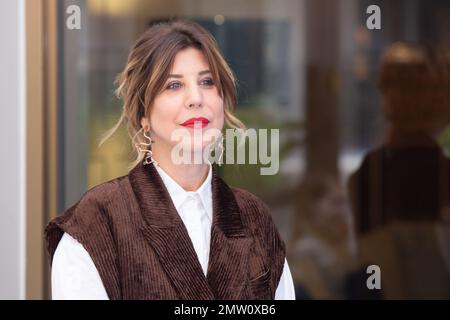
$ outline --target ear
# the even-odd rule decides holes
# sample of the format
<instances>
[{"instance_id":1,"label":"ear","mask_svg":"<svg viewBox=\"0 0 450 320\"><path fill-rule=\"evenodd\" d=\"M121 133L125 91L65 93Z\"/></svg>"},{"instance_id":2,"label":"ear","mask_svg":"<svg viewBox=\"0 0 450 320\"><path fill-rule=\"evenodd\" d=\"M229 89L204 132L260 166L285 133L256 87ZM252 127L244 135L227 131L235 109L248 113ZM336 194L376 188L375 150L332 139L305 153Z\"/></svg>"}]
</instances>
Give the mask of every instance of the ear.
<instances>
[{"instance_id":1,"label":"ear","mask_svg":"<svg viewBox=\"0 0 450 320\"><path fill-rule=\"evenodd\" d=\"M141 125L145 132L148 132L150 129L150 122L148 118L144 117L142 117L141 120Z\"/></svg>"}]
</instances>

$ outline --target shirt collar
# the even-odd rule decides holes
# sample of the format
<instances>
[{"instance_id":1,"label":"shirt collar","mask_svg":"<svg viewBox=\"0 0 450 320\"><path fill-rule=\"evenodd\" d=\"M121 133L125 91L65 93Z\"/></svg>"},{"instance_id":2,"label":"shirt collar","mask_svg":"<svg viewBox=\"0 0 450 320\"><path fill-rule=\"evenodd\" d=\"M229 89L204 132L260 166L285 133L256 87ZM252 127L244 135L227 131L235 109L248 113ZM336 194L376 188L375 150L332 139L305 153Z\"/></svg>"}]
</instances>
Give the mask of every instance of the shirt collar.
<instances>
[{"instance_id":1,"label":"shirt collar","mask_svg":"<svg viewBox=\"0 0 450 320\"><path fill-rule=\"evenodd\" d=\"M199 188L195 191L188 191L184 190L181 186L158 165L156 165L153 163L163 182L172 200L177 211L186 199L190 195L194 196L197 194L199 197L210 221L212 221L212 191L211 187L212 175L212 167L209 162L209 169L208 174L205 180Z\"/></svg>"}]
</instances>

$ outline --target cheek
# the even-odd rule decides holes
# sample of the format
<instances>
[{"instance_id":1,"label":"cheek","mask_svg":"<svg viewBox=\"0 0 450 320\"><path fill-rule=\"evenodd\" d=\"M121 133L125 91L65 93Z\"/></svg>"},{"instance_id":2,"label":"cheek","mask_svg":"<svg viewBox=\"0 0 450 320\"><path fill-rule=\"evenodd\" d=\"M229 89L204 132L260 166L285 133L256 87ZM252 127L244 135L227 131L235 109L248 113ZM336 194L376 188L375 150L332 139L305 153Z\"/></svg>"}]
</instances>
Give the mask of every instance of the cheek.
<instances>
[{"instance_id":1,"label":"cheek","mask_svg":"<svg viewBox=\"0 0 450 320\"><path fill-rule=\"evenodd\" d=\"M160 97L154 100L150 116L152 128L155 130L162 129L169 129L170 123L174 122L179 112L179 103L176 99L168 97Z\"/></svg>"},{"instance_id":2,"label":"cheek","mask_svg":"<svg viewBox=\"0 0 450 320\"><path fill-rule=\"evenodd\" d=\"M224 121L224 104L223 100L220 96L216 95L211 99L210 105L214 116L214 121L217 127L221 127L219 128L220 130L223 125Z\"/></svg>"}]
</instances>

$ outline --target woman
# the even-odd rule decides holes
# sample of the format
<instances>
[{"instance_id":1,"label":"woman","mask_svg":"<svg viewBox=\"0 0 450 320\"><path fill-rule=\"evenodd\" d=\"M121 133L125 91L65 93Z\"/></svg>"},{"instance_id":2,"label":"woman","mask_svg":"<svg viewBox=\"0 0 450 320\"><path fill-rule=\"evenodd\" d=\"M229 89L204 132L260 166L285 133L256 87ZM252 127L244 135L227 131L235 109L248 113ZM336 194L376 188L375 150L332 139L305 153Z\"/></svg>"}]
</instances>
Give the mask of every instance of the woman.
<instances>
[{"instance_id":1,"label":"woman","mask_svg":"<svg viewBox=\"0 0 450 320\"><path fill-rule=\"evenodd\" d=\"M293 282L285 256L285 246L272 220L268 207L250 192L228 186L217 174L208 161L180 164L173 159L173 149L180 146L173 138L174 133L182 133L181 149L184 155L193 156L204 152L212 143L209 138L192 139L195 130L222 130L224 123L233 128L244 127L233 114L236 103L235 80L211 35L197 24L183 21L171 21L151 26L138 40L131 51L125 69L118 78L118 94L124 101L123 114L107 139L123 121L127 122L129 133L139 154L128 175L114 179L90 190L72 207L49 223L46 229L47 246L52 264L52 292L55 299L294 299Z\"/></svg>"}]
</instances>

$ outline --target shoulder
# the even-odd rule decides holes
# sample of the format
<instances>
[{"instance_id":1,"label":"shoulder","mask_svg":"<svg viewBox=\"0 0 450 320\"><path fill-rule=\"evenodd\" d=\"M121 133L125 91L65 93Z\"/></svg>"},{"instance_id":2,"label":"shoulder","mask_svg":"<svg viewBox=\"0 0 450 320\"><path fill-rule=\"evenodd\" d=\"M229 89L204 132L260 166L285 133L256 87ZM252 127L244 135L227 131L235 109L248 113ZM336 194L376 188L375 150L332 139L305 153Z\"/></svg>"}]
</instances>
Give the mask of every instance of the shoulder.
<instances>
[{"instance_id":1,"label":"shoulder","mask_svg":"<svg viewBox=\"0 0 450 320\"><path fill-rule=\"evenodd\" d=\"M127 182L126 176L122 176L100 184L90 189L83 194L76 203L72 205L48 223L45 229L45 236L48 251L51 259L65 231L81 243L86 243L87 238L94 234L103 234L109 237L110 230L110 215L114 214L114 210L107 209L117 207L121 199L125 199L123 192Z\"/></svg>"},{"instance_id":2,"label":"shoulder","mask_svg":"<svg viewBox=\"0 0 450 320\"><path fill-rule=\"evenodd\" d=\"M93 187L84 193L75 204L62 213L62 217L66 216L66 219L70 219L72 216L76 216L76 220L80 222L84 221L87 225L95 220L102 220L107 219L109 215L114 214L114 208L117 208L119 204L127 199L126 192L129 185L128 176L121 176L105 182Z\"/></svg>"},{"instance_id":3,"label":"shoulder","mask_svg":"<svg viewBox=\"0 0 450 320\"><path fill-rule=\"evenodd\" d=\"M263 232L259 236L264 236L273 237L271 236L279 237L278 229L273 219L270 207L261 199L249 191L239 188L231 187L238 205L241 211L241 215L244 224L252 230L254 234Z\"/></svg>"},{"instance_id":4,"label":"shoulder","mask_svg":"<svg viewBox=\"0 0 450 320\"><path fill-rule=\"evenodd\" d=\"M248 212L255 213L266 216L270 216L270 209L268 205L262 200L258 197L252 193L246 190L240 188L230 187L241 210Z\"/></svg>"}]
</instances>

